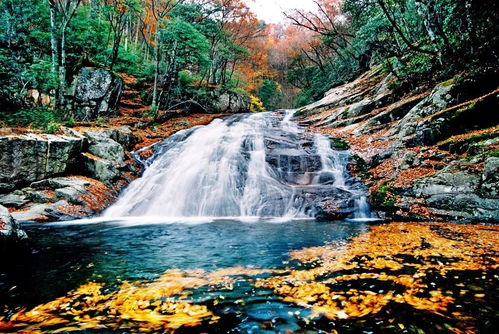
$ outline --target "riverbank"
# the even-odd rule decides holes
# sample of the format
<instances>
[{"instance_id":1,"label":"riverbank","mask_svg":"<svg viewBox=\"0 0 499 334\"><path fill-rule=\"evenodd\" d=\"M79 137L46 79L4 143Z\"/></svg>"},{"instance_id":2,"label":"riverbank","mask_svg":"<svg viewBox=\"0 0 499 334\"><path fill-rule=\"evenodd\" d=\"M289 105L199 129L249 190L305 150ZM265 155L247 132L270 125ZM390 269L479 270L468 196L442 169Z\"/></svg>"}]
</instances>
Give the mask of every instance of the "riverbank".
<instances>
[{"instance_id":1,"label":"riverbank","mask_svg":"<svg viewBox=\"0 0 499 334\"><path fill-rule=\"evenodd\" d=\"M355 156L352 162L351 170L369 186L373 208L388 219L401 220L421 220L495 222L499 221L499 119L497 112L499 97L497 74L493 69L483 69L477 73L461 75L431 87L423 86L406 93L397 91L397 79L392 75L385 74L380 66L366 73L353 82L331 89L322 100L298 110L298 121L313 131L334 137L334 145L351 150Z\"/></svg>"}]
</instances>

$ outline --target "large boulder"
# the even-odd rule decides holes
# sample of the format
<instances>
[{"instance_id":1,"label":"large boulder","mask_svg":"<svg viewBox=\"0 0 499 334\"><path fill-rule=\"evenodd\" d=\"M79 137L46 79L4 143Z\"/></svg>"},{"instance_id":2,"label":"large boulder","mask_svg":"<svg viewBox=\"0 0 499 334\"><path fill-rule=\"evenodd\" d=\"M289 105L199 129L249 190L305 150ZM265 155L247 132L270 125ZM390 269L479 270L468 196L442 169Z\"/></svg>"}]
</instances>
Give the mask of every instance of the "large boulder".
<instances>
[{"instance_id":1,"label":"large boulder","mask_svg":"<svg viewBox=\"0 0 499 334\"><path fill-rule=\"evenodd\" d=\"M74 111L75 119L79 121L94 121L101 117L106 118L112 117L117 115L118 104L122 94L124 85L123 80L112 73L103 69L87 67L83 67L80 71L73 84L72 89L68 97L71 103L71 107Z\"/></svg>"},{"instance_id":2,"label":"large boulder","mask_svg":"<svg viewBox=\"0 0 499 334\"><path fill-rule=\"evenodd\" d=\"M120 168L124 168L126 157L125 148L131 146L134 140L133 133L127 128L123 127L121 128L114 128L110 129L86 131L84 134L89 143L88 152L83 154L83 167L87 175L104 183L108 184L121 175Z\"/></svg>"},{"instance_id":3,"label":"large boulder","mask_svg":"<svg viewBox=\"0 0 499 334\"><path fill-rule=\"evenodd\" d=\"M84 169L85 173L95 179L108 184L117 178L120 174L117 166L110 161L91 154L86 153L83 154L84 158Z\"/></svg>"},{"instance_id":4,"label":"large boulder","mask_svg":"<svg viewBox=\"0 0 499 334\"><path fill-rule=\"evenodd\" d=\"M433 176L417 180L414 185L414 195L425 199L428 207L435 214L452 219L483 220L488 221L499 221L499 203L497 191L498 182L497 173L499 170L499 158L491 157L487 161L483 172L481 176L469 171L459 169L459 161L450 165Z\"/></svg>"},{"instance_id":5,"label":"large boulder","mask_svg":"<svg viewBox=\"0 0 499 334\"><path fill-rule=\"evenodd\" d=\"M10 190L19 185L41 180L54 175L61 174L67 171L70 166L77 162L83 145L83 139L78 137L63 136L57 135L46 135L26 134L0 137L0 191Z\"/></svg>"},{"instance_id":6,"label":"large boulder","mask_svg":"<svg viewBox=\"0 0 499 334\"><path fill-rule=\"evenodd\" d=\"M213 106L216 111L224 113L239 113L248 112L250 109L250 100L248 97L232 92L225 92L219 96L214 102Z\"/></svg>"}]
</instances>

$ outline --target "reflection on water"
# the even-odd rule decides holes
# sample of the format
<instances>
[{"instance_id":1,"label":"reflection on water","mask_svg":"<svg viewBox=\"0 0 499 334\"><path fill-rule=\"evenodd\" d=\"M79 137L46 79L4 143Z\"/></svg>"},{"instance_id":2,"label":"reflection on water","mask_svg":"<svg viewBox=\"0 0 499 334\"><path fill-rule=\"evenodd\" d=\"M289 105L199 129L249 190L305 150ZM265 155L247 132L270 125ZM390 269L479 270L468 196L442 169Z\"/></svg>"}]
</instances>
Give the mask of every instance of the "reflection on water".
<instances>
[{"instance_id":1,"label":"reflection on water","mask_svg":"<svg viewBox=\"0 0 499 334\"><path fill-rule=\"evenodd\" d=\"M60 296L88 281L110 282L150 280L157 278L168 269L203 269L209 271L221 268L238 266L258 268L284 268L287 264L290 250L321 245L327 242L343 242L350 237L364 231L366 227L361 224L351 224L343 222L323 223L312 221L296 221L284 223L245 223L225 220L202 224L156 224L134 226L132 222L71 225L34 226L28 229L32 241L33 254L18 260L8 275L1 276L2 301L10 301L27 305L34 305ZM5 295L12 286L17 287Z\"/></svg>"},{"instance_id":2,"label":"reflection on water","mask_svg":"<svg viewBox=\"0 0 499 334\"><path fill-rule=\"evenodd\" d=\"M21 262L2 278L4 292L15 284L5 299L9 305L0 315L0 333L54 333L80 331L95 333L119 332L260 333L322 332L363 333L493 333L499 309L499 263L499 226L425 223L390 223L365 226L355 223L338 222L325 224L305 221L283 223L246 223L231 221L216 221L208 224L192 225L181 224L125 226L119 223L76 225L30 231L40 234L42 242L34 246L38 251L31 262Z\"/></svg>"}]
</instances>

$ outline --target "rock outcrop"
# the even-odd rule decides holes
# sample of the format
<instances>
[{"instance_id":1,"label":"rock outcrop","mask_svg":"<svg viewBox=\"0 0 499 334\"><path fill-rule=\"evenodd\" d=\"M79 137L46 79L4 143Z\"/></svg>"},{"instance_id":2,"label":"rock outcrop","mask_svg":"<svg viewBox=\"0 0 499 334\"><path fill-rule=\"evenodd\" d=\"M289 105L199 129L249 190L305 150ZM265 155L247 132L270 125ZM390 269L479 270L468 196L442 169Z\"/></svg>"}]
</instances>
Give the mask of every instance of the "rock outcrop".
<instances>
[{"instance_id":1,"label":"rock outcrop","mask_svg":"<svg viewBox=\"0 0 499 334\"><path fill-rule=\"evenodd\" d=\"M83 138L69 136L40 134L27 134L25 135L13 135L0 137L0 192L13 189L18 185L36 181L66 172L72 165L76 163L82 150L84 141Z\"/></svg>"},{"instance_id":2,"label":"rock outcrop","mask_svg":"<svg viewBox=\"0 0 499 334\"><path fill-rule=\"evenodd\" d=\"M386 211L388 215L398 219L431 219L477 221L499 221L498 174L499 119L496 113L499 97L498 82L462 78L441 83L429 90L423 88L402 96L395 94L390 87L395 78L383 74L380 68L375 68L351 83L331 89L323 99L298 111L299 120L313 130L346 140L357 157L352 168L369 185L372 195L370 200L376 209Z\"/></svg>"},{"instance_id":3,"label":"rock outcrop","mask_svg":"<svg viewBox=\"0 0 499 334\"><path fill-rule=\"evenodd\" d=\"M31 134L0 137L0 204L9 209L14 219L20 222L33 221L54 221L88 216L100 212L112 202L121 188L127 184L141 172L140 166L132 160L129 151L137 140L128 127L118 127L116 128L84 128L78 131L74 129L63 128L64 135L39 135Z\"/></svg>"},{"instance_id":4,"label":"rock outcrop","mask_svg":"<svg viewBox=\"0 0 499 334\"><path fill-rule=\"evenodd\" d=\"M218 96L213 102L213 108L215 112L226 113L240 113L249 112L250 108L250 101L248 97L232 92L225 92Z\"/></svg>"},{"instance_id":5,"label":"rock outcrop","mask_svg":"<svg viewBox=\"0 0 499 334\"><path fill-rule=\"evenodd\" d=\"M117 115L117 111L120 98L124 88L123 80L110 72L103 69L87 67L83 67L80 71L74 81L70 92L67 96L70 105L70 109L74 111L75 119L79 121L94 121L100 118L108 118Z\"/></svg>"},{"instance_id":6,"label":"rock outcrop","mask_svg":"<svg viewBox=\"0 0 499 334\"><path fill-rule=\"evenodd\" d=\"M28 187L16 191L17 196L21 197L27 201L22 207L16 209L11 212L12 217L17 221L22 223L35 221L42 222L73 219L88 216L100 212L112 202L118 193L119 188L114 188L96 180L87 177L79 176L67 176L47 179L33 183Z\"/></svg>"}]
</instances>

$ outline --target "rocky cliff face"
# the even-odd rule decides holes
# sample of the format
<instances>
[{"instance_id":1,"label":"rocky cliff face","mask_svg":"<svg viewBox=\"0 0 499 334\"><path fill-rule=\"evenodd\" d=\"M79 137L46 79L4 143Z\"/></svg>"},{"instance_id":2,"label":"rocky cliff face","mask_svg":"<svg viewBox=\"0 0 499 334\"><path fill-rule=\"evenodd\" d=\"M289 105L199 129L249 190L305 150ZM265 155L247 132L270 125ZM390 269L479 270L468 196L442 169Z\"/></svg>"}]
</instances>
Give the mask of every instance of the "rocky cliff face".
<instances>
[{"instance_id":1,"label":"rocky cliff face","mask_svg":"<svg viewBox=\"0 0 499 334\"><path fill-rule=\"evenodd\" d=\"M458 78L441 83L430 89L421 88L401 97L389 89L395 78L383 74L380 68L376 68L350 83L330 90L323 99L298 111L301 122L313 130L343 139L348 142L352 151L357 155L354 170L370 186L372 206L398 219L431 219L477 221L499 221L498 173L499 119L496 112L499 96L497 75L484 74L487 80L478 81L474 79Z\"/></svg>"}]
</instances>

